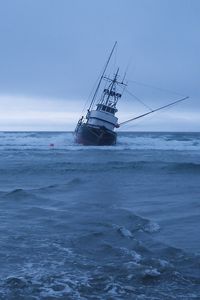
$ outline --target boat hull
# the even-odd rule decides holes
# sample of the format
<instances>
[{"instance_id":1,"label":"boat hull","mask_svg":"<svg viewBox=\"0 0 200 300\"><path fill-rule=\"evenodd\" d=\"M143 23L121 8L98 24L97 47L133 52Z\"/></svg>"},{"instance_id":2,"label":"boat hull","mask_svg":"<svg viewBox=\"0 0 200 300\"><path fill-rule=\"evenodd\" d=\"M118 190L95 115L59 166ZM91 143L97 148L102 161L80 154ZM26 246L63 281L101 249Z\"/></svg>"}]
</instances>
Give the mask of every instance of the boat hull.
<instances>
[{"instance_id":1,"label":"boat hull","mask_svg":"<svg viewBox=\"0 0 200 300\"><path fill-rule=\"evenodd\" d=\"M79 144L86 145L95 145L99 146L108 145L115 145L116 143L117 136L116 132L109 130L104 127L93 126L86 124L82 123L82 124L78 126L75 132L75 142Z\"/></svg>"}]
</instances>

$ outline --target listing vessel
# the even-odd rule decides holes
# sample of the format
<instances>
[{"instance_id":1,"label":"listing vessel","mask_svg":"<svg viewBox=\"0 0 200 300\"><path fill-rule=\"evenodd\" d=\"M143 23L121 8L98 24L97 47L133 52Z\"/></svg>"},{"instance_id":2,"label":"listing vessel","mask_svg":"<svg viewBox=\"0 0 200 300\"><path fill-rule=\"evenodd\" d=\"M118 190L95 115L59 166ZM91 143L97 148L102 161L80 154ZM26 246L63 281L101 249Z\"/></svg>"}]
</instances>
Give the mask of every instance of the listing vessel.
<instances>
[{"instance_id":1,"label":"listing vessel","mask_svg":"<svg viewBox=\"0 0 200 300\"><path fill-rule=\"evenodd\" d=\"M117 140L117 134L115 129L125 124L172 105L176 103L180 102L189 98L188 96L156 109L151 109L148 112L125 121L121 123L118 123L118 118L116 117L117 109L117 103L121 98L124 91L127 85L125 82L124 84L125 74L122 81L119 80L119 67L113 77L104 76L117 43L116 41L109 56L102 74L100 78L93 96L90 103L86 116L81 117L78 122L74 133L75 137L75 142L79 144L86 145L104 146L105 145L115 145ZM101 90L103 84L104 82L104 88Z\"/></svg>"},{"instance_id":2,"label":"listing vessel","mask_svg":"<svg viewBox=\"0 0 200 300\"><path fill-rule=\"evenodd\" d=\"M88 110L85 119L83 115L78 122L77 126L75 130L75 141L80 144L87 145L112 145L116 144L117 134L114 130L119 127L118 123L118 119L115 115L117 111L117 104L122 95L118 90L118 86L125 86L125 83L118 81L119 71L119 67L112 78L106 77L105 73L114 50L116 43L115 43L104 69L103 73L101 76L96 89L93 96ZM104 88L99 98L97 99L101 85L104 80ZM96 108L93 107L96 103Z\"/></svg>"}]
</instances>

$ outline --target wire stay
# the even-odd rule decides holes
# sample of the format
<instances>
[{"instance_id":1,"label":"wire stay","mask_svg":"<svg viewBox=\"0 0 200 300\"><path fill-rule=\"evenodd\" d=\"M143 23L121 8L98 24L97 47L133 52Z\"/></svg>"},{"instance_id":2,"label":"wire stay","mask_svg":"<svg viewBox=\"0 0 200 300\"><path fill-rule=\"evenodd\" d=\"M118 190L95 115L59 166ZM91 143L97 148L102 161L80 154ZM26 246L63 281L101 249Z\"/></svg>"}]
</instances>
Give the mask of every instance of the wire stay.
<instances>
[{"instance_id":1,"label":"wire stay","mask_svg":"<svg viewBox=\"0 0 200 300\"><path fill-rule=\"evenodd\" d=\"M143 117L147 115L151 114L155 112L163 109L176 104L183 101L187 100L190 97L188 96L186 97L185 97L175 101L163 106L156 109L152 110L151 111L138 116L125 121L120 123L119 126L125 125L126 124L130 122Z\"/></svg>"}]
</instances>

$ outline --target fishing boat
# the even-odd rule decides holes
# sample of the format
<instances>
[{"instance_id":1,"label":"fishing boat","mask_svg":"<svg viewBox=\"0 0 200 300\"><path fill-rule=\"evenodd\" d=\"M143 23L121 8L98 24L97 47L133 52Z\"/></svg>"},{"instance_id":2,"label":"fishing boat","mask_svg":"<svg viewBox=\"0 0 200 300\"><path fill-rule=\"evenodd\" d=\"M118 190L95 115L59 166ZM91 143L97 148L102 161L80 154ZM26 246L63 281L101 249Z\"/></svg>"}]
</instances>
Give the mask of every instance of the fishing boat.
<instances>
[{"instance_id":1,"label":"fishing boat","mask_svg":"<svg viewBox=\"0 0 200 300\"><path fill-rule=\"evenodd\" d=\"M124 81L126 75L124 75L122 80L119 80L119 69L118 67L113 77L105 76L106 71L116 46L118 42L115 42L107 61L92 98L88 109L86 115L81 117L78 122L74 133L75 137L75 142L79 144L86 145L104 146L107 145L115 145L117 140L117 133L115 130L121 126L155 112L168 107L177 103L185 100L190 97L185 97L158 108L154 109L150 109L148 112L125 121L121 123L118 122L118 118L116 117L117 109L117 103L122 97L123 92L127 85ZM104 88L102 89L101 94L99 92L101 88L103 81L104 83Z\"/></svg>"}]
</instances>

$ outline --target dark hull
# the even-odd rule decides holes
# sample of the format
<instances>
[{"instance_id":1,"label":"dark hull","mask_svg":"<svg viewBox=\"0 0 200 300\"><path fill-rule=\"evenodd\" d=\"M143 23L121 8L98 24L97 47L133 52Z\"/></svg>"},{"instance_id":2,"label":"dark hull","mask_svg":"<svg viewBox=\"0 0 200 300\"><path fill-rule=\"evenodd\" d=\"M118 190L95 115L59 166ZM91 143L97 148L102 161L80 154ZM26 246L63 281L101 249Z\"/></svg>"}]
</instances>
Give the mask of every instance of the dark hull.
<instances>
[{"instance_id":1,"label":"dark hull","mask_svg":"<svg viewBox=\"0 0 200 300\"><path fill-rule=\"evenodd\" d=\"M115 145L116 143L117 134L114 132L110 130L108 130L104 127L99 127L93 126L86 124L82 124L78 126L75 132L75 142L79 144L86 145L97 145L101 146L106 145Z\"/></svg>"}]
</instances>

